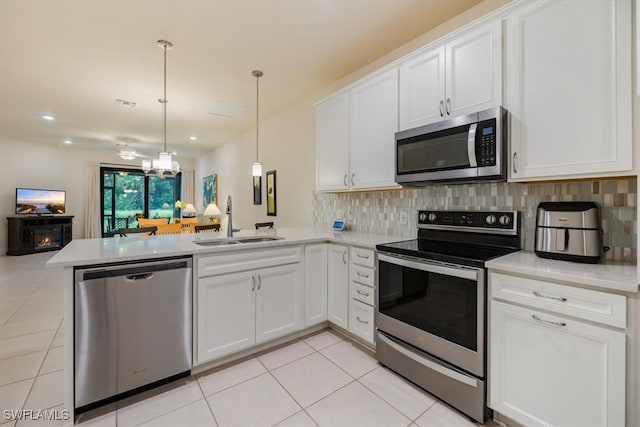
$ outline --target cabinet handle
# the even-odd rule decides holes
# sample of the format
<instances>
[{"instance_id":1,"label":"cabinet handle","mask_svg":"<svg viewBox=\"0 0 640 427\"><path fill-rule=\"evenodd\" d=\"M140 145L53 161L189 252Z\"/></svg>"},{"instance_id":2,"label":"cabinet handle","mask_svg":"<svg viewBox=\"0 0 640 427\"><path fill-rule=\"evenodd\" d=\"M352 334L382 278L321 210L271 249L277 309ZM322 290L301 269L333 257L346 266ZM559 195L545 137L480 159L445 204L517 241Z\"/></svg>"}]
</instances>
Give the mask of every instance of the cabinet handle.
<instances>
[{"instance_id":1,"label":"cabinet handle","mask_svg":"<svg viewBox=\"0 0 640 427\"><path fill-rule=\"evenodd\" d=\"M451 113L451 109L450 98L447 98L446 103L446 109L447 115L450 115Z\"/></svg>"},{"instance_id":2,"label":"cabinet handle","mask_svg":"<svg viewBox=\"0 0 640 427\"><path fill-rule=\"evenodd\" d=\"M361 255L362 254L357 254L357 257L365 259L369 259L369 256Z\"/></svg>"},{"instance_id":3,"label":"cabinet handle","mask_svg":"<svg viewBox=\"0 0 640 427\"><path fill-rule=\"evenodd\" d=\"M444 117L444 103L441 99L439 106L439 112L441 117Z\"/></svg>"},{"instance_id":4,"label":"cabinet handle","mask_svg":"<svg viewBox=\"0 0 640 427\"><path fill-rule=\"evenodd\" d=\"M362 323L368 324L370 322L368 321L363 320L358 316L356 316L356 319Z\"/></svg>"},{"instance_id":5,"label":"cabinet handle","mask_svg":"<svg viewBox=\"0 0 640 427\"><path fill-rule=\"evenodd\" d=\"M252 292L255 291L256 283L256 281L255 276L252 276Z\"/></svg>"},{"instance_id":6,"label":"cabinet handle","mask_svg":"<svg viewBox=\"0 0 640 427\"><path fill-rule=\"evenodd\" d=\"M360 273L362 272L357 272L357 276L367 278L369 278L369 275L368 274Z\"/></svg>"},{"instance_id":7,"label":"cabinet handle","mask_svg":"<svg viewBox=\"0 0 640 427\"><path fill-rule=\"evenodd\" d=\"M368 296L369 296L369 293L368 292L364 292L358 289L357 292L359 295Z\"/></svg>"},{"instance_id":8,"label":"cabinet handle","mask_svg":"<svg viewBox=\"0 0 640 427\"><path fill-rule=\"evenodd\" d=\"M344 186L347 187L348 187L348 181L347 183L348 174L345 174L343 180Z\"/></svg>"},{"instance_id":9,"label":"cabinet handle","mask_svg":"<svg viewBox=\"0 0 640 427\"><path fill-rule=\"evenodd\" d=\"M346 256L347 252L345 251L343 254L343 263L346 264L347 264Z\"/></svg>"},{"instance_id":10,"label":"cabinet handle","mask_svg":"<svg viewBox=\"0 0 640 427\"><path fill-rule=\"evenodd\" d=\"M563 302L567 301L567 298L563 297L557 297L545 295L540 293L536 291L533 291L533 295L540 298L545 298L549 299Z\"/></svg>"},{"instance_id":11,"label":"cabinet handle","mask_svg":"<svg viewBox=\"0 0 640 427\"><path fill-rule=\"evenodd\" d=\"M558 322L550 321L542 319L536 315L532 315L531 317L535 320L540 322L562 327L566 326L566 323L564 322Z\"/></svg>"},{"instance_id":12,"label":"cabinet handle","mask_svg":"<svg viewBox=\"0 0 640 427\"><path fill-rule=\"evenodd\" d=\"M517 163L518 159L518 155L516 151L513 155L513 159L512 164L513 168L513 172L516 173L518 172L518 167Z\"/></svg>"},{"instance_id":13,"label":"cabinet handle","mask_svg":"<svg viewBox=\"0 0 640 427\"><path fill-rule=\"evenodd\" d=\"M355 173L352 173L351 178L351 186L354 187L355 185L354 181Z\"/></svg>"},{"instance_id":14,"label":"cabinet handle","mask_svg":"<svg viewBox=\"0 0 640 427\"><path fill-rule=\"evenodd\" d=\"M261 277L262 276L258 275L258 285L257 289L260 290L261 288Z\"/></svg>"}]
</instances>

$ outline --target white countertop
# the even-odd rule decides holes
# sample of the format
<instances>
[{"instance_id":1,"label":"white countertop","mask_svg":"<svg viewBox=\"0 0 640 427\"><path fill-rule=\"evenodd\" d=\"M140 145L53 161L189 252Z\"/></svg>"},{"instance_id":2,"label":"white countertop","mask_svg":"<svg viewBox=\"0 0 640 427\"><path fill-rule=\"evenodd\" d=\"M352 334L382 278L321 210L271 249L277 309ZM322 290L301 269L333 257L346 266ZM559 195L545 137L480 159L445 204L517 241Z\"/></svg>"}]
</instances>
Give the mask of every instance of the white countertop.
<instances>
[{"instance_id":1,"label":"white countertop","mask_svg":"<svg viewBox=\"0 0 640 427\"><path fill-rule=\"evenodd\" d=\"M328 242L354 245L374 249L377 244L410 239L391 235L378 235L351 231L337 232L309 228L286 228L274 230L244 230L234 233L234 237L258 236L275 236L285 238L277 241L215 246L202 246L193 242L197 239L208 240L226 238L226 233L206 233L196 234L186 233L173 235L141 236L132 235L125 237L86 239L74 239L47 262L48 267L61 267L89 265L139 260L152 258L225 252L273 247L287 245Z\"/></svg>"},{"instance_id":2,"label":"white countertop","mask_svg":"<svg viewBox=\"0 0 640 427\"><path fill-rule=\"evenodd\" d=\"M553 260L537 257L533 251L520 251L488 261L485 265L492 270L498 270L506 272L533 276L541 278L573 283L577 285L599 288L606 290L611 290L636 293L639 289L637 275L637 267L633 265L609 262L605 262L598 264L590 264Z\"/></svg>"}]
</instances>

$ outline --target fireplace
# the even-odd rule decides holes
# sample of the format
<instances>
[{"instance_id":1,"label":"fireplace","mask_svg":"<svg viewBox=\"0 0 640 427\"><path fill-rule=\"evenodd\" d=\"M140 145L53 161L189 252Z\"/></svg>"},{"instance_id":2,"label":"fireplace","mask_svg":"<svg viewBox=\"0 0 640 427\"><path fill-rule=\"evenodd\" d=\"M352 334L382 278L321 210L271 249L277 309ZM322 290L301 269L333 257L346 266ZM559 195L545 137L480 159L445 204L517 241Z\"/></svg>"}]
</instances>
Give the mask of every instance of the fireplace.
<instances>
[{"instance_id":1,"label":"fireplace","mask_svg":"<svg viewBox=\"0 0 640 427\"><path fill-rule=\"evenodd\" d=\"M7 255L22 255L48 251L60 250L72 240L72 224L73 216L59 215L16 215L7 217L8 227L8 246Z\"/></svg>"},{"instance_id":2,"label":"fireplace","mask_svg":"<svg viewBox=\"0 0 640 427\"><path fill-rule=\"evenodd\" d=\"M61 248L61 230L59 226L58 227L44 228L46 227L39 228L34 230L34 235L33 242L35 251L46 250L57 248Z\"/></svg>"}]
</instances>

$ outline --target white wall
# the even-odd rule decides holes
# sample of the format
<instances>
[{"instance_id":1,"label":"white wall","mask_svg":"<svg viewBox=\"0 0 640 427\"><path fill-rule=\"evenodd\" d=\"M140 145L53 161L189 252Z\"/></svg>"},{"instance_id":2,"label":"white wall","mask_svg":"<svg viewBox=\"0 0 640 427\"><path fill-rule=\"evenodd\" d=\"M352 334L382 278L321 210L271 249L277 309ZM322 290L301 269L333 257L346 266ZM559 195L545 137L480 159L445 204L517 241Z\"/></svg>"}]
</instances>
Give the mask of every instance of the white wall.
<instances>
[{"instance_id":1,"label":"white wall","mask_svg":"<svg viewBox=\"0 0 640 427\"><path fill-rule=\"evenodd\" d=\"M84 238L85 207L87 175L87 167L90 162L130 165L139 166L139 160L126 161L115 155L98 151L84 150L75 149L70 147L55 147L0 137L0 148L2 155L0 162L0 215L2 222L0 229L0 256L5 256L7 248L7 225L6 216L14 214L15 196L15 187L54 189L66 190L66 206L67 214L75 216L73 224L73 239ZM193 161L181 160L181 166L185 169L193 169Z\"/></svg>"},{"instance_id":2,"label":"white wall","mask_svg":"<svg viewBox=\"0 0 640 427\"><path fill-rule=\"evenodd\" d=\"M214 174L218 174L218 204L221 211L225 212L227 195L231 195L233 202L233 218L234 228L252 229L256 222L274 221L277 227L287 227L312 224L311 212L313 192L315 185L315 134L314 127L315 113L312 102L308 100L271 119L260 123L259 160L263 163L262 194L262 205L253 205L253 195L251 166L255 159L255 129L215 149L196 161L195 173L197 209L202 212L202 177ZM266 171L276 170L277 216L266 216ZM226 231L226 214L221 220Z\"/></svg>"}]
</instances>

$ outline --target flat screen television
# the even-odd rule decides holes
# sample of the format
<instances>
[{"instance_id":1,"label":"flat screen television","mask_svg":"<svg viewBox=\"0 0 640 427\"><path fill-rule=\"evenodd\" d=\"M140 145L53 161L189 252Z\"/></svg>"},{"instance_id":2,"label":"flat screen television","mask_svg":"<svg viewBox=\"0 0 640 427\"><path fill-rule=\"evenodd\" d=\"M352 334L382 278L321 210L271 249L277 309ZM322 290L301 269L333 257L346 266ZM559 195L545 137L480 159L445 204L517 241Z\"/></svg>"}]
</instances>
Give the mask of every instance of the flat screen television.
<instances>
[{"instance_id":1,"label":"flat screen television","mask_svg":"<svg viewBox=\"0 0 640 427\"><path fill-rule=\"evenodd\" d=\"M16 188L16 193L15 214L49 215L54 214L65 214L66 191L62 190L28 189L30 188Z\"/></svg>"}]
</instances>

